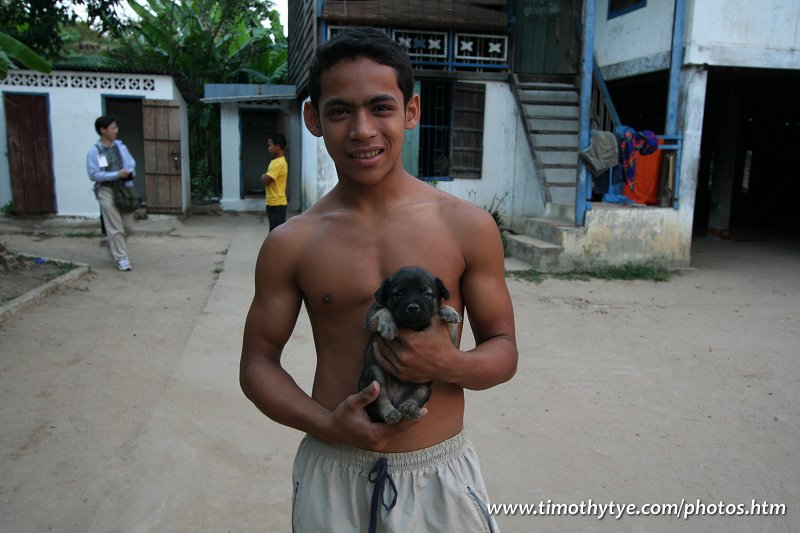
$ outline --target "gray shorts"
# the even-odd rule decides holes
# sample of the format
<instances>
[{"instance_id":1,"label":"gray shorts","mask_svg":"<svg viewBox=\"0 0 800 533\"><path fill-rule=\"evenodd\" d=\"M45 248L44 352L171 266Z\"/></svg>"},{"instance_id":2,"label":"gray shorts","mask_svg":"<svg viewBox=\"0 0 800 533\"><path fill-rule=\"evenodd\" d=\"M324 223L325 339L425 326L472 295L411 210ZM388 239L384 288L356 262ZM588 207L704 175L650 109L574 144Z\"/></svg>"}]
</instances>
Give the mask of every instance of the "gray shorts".
<instances>
[{"instance_id":1,"label":"gray shorts","mask_svg":"<svg viewBox=\"0 0 800 533\"><path fill-rule=\"evenodd\" d=\"M293 532L297 533L344 532L367 532L376 527L378 532L479 532L494 533L499 531L487 508L488 499L477 456L471 444L463 432L437 445L417 451L404 453L384 453L367 451L347 446L335 445L307 436L301 442L293 466L294 493L292 515Z\"/></svg>"}]
</instances>

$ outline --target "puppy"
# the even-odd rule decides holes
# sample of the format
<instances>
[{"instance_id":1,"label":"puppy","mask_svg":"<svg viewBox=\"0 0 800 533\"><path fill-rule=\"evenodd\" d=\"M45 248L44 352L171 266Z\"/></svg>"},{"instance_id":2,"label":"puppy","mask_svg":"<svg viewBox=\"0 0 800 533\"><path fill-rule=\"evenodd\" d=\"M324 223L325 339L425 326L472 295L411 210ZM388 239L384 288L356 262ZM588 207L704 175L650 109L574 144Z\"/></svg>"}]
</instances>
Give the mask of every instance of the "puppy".
<instances>
[{"instance_id":1,"label":"puppy","mask_svg":"<svg viewBox=\"0 0 800 533\"><path fill-rule=\"evenodd\" d=\"M367 312L365 326L372 334L364 354L364 367L358 385L360 391L374 380L381 384L378 398L366 408L372 421L394 424L403 418L412 420L419 418L421 408L429 399L431 392L431 382L420 384L402 382L383 370L375 361L373 345L379 335L389 340L396 338L398 326L420 331L428 327L437 315L446 322L453 345L457 343L458 325L462 320L458 312L448 306L442 305L442 300L449 299L449 292L441 280L423 268L411 266L399 269L384 281L375 294L375 301Z\"/></svg>"}]
</instances>

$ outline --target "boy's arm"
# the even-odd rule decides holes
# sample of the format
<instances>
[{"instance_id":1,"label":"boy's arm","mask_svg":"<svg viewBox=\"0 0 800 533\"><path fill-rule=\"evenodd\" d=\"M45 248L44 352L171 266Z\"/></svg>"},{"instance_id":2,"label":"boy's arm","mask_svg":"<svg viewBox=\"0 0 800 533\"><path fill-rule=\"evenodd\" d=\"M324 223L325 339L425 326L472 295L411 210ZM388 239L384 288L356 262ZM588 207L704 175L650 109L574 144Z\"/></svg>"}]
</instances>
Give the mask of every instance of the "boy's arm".
<instances>
[{"instance_id":1,"label":"boy's arm","mask_svg":"<svg viewBox=\"0 0 800 533\"><path fill-rule=\"evenodd\" d=\"M270 175L273 170L273 166L274 160L272 160L269 164L266 172L260 176L260 180L264 186L269 186L270 182L275 181L274 176Z\"/></svg>"},{"instance_id":2,"label":"boy's arm","mask_svg":"<svg viewBox=\"0 0 800 533\"><path fill-rule=\"evenodd\" d=\"M513 309L505 278L504 252L501 237L494 219L484 210L480 209L478 215L481 219L476 230L472 231L465 242L471 243L466 255L466 269L461 281L461 292L475 339L476 347L468 352L459 352L457 363L451 368L452 374L446 380L472 390L486 389L509 380L516 373L518 357Z\"/></svg>"},{"instance_id":3,"label":"boy's arm","mask_svg":"<svg viewBox=\"0 0 800 533\"><path fill-rule=\"evenodd\" d=\"M328 410L303 391L281 365L281 353L293 330L301 307L302 295L294 280L292 241L294 237L290 231L269 236L262 247L256 265L255 293L245 324L240 369L240 384L246 396L267 416L278 423L300 430L332 443L345 443L360 447L379 449L389 444L392 437L403 429L403 425L372 424L364 408L376 398L380 389L374 384L347 398L333 411Z\"/></svg>"},{"instance_id":4,"label":"boy's arm","mask_svg":"<svg viewBox=\"0 0 800 533\"><path fill-rule=\"evenodd\" d=\"M505 280L504 257L501 238L494 220L484 210L474 211L460 220L463 234L459 237L464 247L465 269L460 282L461 295L474 333L476 347L468 352L461 351L450 343L446 328L441 321L435 321L431 327L422 332L401 330L396 341L378 341L376 357L380 365L404 381L423 382L432 379L455 384L464 388L476 390L486 389L509 380L516 372L518 357L512 304Z\"/></svg>"}]
</instances>

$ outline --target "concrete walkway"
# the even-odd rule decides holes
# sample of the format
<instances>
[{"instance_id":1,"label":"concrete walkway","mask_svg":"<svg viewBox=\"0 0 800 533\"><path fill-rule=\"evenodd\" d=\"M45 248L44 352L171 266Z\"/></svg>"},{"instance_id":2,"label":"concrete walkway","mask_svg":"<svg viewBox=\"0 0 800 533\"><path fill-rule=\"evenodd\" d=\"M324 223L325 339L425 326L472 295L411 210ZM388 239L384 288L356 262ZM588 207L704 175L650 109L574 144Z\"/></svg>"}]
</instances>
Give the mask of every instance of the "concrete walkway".
<instances>
[{"instance_id":1,"label":"concrete walkway","mask_svg":"<svg viewBox=\"0 0 800 533\"><path fill-rule=\"evenodd\" d=\"M513 381L485 392L468 392L466 429L479 452L493 503L630 504L730 503L751 505L751 500L787 505L786 516L676 517L498 516L503 531L783 532L800 530L800 449L796 446L800 433L800 368L796 348L800 330L800 254L794 243L736 243L703 240L694 251L696 269L666 283L547 280L539 285L509 279L517 320L520 366ZM301 434L268 421L243 397L237 382L242 326L252 294L253 265L267 226L256 216L194 218L131 239L133 274L112 271L94 237L45 237L8 231L0 237L14 249L93 264L95 277L22 311L0 327L0 417L5 433L0 439L0 520L5 531L81 531L100 532L290 531L291 462ZM303 312L283 358L300 385L309 391L314 365L311 329ZM124 328L92 329L122 306ZM215 283L201 281L213 269L219 274ZM465 333L464 348L475 342Z\"/></svg>"}]
</instances>

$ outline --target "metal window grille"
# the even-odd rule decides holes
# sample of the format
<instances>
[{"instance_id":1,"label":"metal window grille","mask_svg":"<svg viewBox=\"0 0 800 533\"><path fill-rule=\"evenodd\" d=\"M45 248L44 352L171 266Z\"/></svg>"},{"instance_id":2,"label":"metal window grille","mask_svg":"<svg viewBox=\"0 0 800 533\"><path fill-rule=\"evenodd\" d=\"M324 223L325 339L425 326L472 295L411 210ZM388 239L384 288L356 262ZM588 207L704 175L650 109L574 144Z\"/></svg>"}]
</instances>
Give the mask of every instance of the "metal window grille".
<instances>
[{"instance_id":1,"label":"metal window grille","mask_svg":"<svg viewBox=\"0 0 800 533\"><path fill-rule=\"evenodd\" d=\"M482 171L483 137L485 97L485 88L484 84L455 82L443 80L421 80L421 96L422 115L420 125L419 169L421 178L431 180L436 179L440 180L458 178L480 178Z\"/></svg>"}]
</instances>

